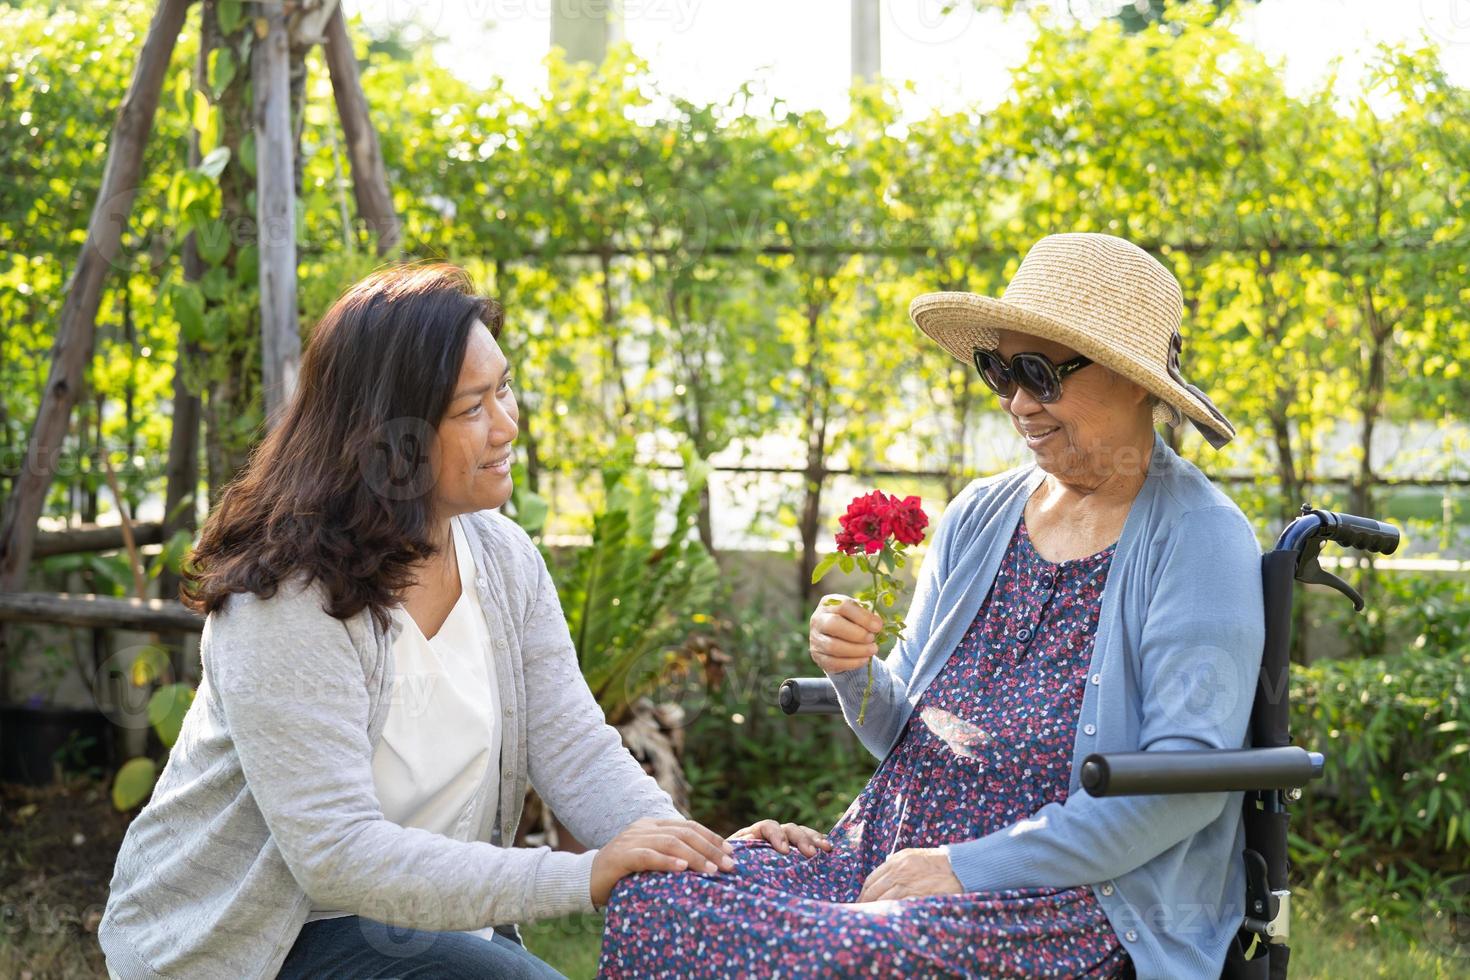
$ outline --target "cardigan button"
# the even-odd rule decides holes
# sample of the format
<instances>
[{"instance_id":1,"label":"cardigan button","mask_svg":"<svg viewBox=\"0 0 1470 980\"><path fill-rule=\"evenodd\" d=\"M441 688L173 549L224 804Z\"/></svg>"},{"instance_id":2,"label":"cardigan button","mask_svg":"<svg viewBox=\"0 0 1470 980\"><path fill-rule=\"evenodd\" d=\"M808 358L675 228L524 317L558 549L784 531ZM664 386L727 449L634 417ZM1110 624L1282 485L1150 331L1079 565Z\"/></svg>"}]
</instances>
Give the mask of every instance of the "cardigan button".
<instances>
[{"instance_id":1,"label":"cardigan button","mask_svg":"<svg viewBox=\"0 0 1470 980\"><path fill-rule=\"evenodd\" d=\"M1110 883L1105 883L1101 888L1101 893L1105 896L1109 896L1113 894L1114 890L1114 886Z\"/></svg>"},{"instance_id":2,"label":"cardigan button","mask_svg":"<svg viewBox=\"0 0 1470 980\"><path fill-rule=\"evenodd\" d=\"M1016 634L1016 638L1022 642L1029 640L1032 634L1031 629L1022 627Z\"/></svg>"},{"instance_id":3,"label":"cardigan button","mask_svg":"<svg viewBox=\"0 0 1470 980\"><path fill-rule=\"evenodd\" d=\"M504 715L508 718L513 717L514 712L514 708L510 705L506 705L504 709Z\"/></svg>"},{"instance_id":4,"label":"cardigan button","mask_svg":"<svg viewBox=\"0 0 1470 980\"><path fill-rule=\"evenodd\" d=\"M1101 677L1099 673L1095 673L1091 675L1090 682L1094 685L1099 685Z\"/></svg>"},{"instance_id":5,"label":"cardigan button","mask_svg":"<svg viewBox=\"0 0 1470 980\"><path fill-rule=\"evenodd\" d=\"M1091 736L1095 734L1096 730L1095 725L1089 723L1084 726L1083 730L1086 735Z\"/></svg>"},{"instance_id":6,"label":"cardigan button","mask_svg":"<svg viewBox=\"0 0 1470 980\"><path fill-rule=\"evenodd\" d=\"M1136 942L1138 939L1138 933L1134 930L1131 929L1126 932L1124 937L1127 942Z\"/></svg>"},{"instance_id":7,"label":"cardigan button","mask_svg":"<svg viewBox=\"0 0 1470 980\"><path fill-rule=\"evenodd\" d=\"M478 589L483 592L488 591L488 581L482 576L476 578L475 583Z\"/></svg>"}]
</instances>

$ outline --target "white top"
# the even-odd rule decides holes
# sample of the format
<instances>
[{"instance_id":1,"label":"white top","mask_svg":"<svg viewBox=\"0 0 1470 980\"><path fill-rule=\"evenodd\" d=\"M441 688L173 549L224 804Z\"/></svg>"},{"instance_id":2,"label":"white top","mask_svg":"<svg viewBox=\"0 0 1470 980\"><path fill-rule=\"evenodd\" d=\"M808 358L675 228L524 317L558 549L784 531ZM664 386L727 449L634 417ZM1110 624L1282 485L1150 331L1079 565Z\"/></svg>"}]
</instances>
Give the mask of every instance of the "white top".
<instances>
[{"instance_id":1,"label":"white top","mask_svg":"<svg viewBox=\"0 0 1470 980\"><path fill-rule=\"evenodd\" d=\"M500 697L490 658L492 647L482 608L473 590L476 574L470 547L458 517L450 519L461 585L461 595L437 633L428 638L400 604L391 613L401 628L393 644L395 669L387 719L372 759L373 782L385 818L404 827L414 827L466 842L474 837L481 813L472 804L485 786L487 809L497 807L501 748ZM340 911L313 909L307 921L346 915Z\"/></svg>"}]
</instances>

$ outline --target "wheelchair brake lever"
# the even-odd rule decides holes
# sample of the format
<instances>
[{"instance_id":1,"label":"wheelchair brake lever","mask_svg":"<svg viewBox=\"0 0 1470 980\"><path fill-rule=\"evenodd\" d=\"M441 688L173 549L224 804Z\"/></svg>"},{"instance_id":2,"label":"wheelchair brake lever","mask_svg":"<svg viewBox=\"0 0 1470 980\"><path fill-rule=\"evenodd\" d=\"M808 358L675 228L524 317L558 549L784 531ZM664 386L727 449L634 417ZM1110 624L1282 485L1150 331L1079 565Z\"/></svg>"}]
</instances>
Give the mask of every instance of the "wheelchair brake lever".
<instances>
[{"instance_id":1,"label":"wheelchair brake lever","mask_svg":"<svg viewBox=\"0 0 1470 980\"><path fill-rule=\"evenodd\" d=\"M1268 880L1267 862L1258 851L1247 849L1242 852L1246 875L1245 892L1247 907L1244 924L1247 929L1258 936L1267 935L1267 925L1274 920L1280 908L1278 897L1271 892Z\"/></svg>"},{"instance_id":2,"label":"wheelchair brake lever","mask_svg":"<svg viewBox=\"0 0 1470 980\"><path fill-rule=\"evenodd\" d=\"M1306 583L1324 585L1332 588L1348 597L1353 603L1356 611L1361 612L1365 605L1363 597L1353 587L1334 575L1325 571L1320 565L1315 555L1299 563L1295 578L1299 581Z\"/></svg>"}]
</instances>

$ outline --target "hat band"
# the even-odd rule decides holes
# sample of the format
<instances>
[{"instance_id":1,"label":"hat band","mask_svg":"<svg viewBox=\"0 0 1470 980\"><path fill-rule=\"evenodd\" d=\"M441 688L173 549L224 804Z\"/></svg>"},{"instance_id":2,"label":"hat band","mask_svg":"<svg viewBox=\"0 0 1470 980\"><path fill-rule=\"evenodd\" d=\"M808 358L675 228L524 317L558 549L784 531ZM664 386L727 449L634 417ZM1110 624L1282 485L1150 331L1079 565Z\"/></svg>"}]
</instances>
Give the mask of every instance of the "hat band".
<instances>
[{"instance_id":1,"label":"hat band","mask_svg":"<svg viewBox=\"0 0 1470 980\"><path fill-rule=\"evenodd\" d=\"M1182 336L1176 327L1171 338L1167 366L1168 373L1175 382L1199 400L1212 417L1222 426L1222 432L1212 433L1205 427L1195 422L1195 426L1212 446L1217 449L1229 441L1227 434L1233 428L1207 395L1200 389L1183 378L1180 366L1180 356L1182 352Z\"/></svg>"}]
</instances>

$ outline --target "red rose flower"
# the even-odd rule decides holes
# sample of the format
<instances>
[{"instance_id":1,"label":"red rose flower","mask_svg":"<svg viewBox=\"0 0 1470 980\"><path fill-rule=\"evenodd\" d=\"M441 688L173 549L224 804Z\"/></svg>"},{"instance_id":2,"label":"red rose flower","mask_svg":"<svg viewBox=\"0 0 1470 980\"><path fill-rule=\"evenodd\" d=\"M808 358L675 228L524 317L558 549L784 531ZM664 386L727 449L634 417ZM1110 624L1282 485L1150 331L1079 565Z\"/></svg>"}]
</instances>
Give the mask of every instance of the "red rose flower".
<instances>
[{"instance_id":1,"label":"red rose flower","mask_svg":"<svg viewBox=\"0 0 1470 980\"><path fill-rule=\"evenodd\" d=\"M880 644L893 637L902 638L903 620L889 621L879 610L893 605L904 586L893 576L897 568L903 565L905 548L922 542L928 521L917 495L901 499L878 491L873 491L854 499L839 520L841 529L836 535L836 552L828 555L813 569L811 579L813 585L840 564L848 573L858 569L872 577L872 588L859 593L856 599L867 608L878 613L883 625L876 638ZM868 664L868 681L859 708L857 722L863 724L873 681L872 660ZM895 627L891 635L888 631L891 625Z\"/></svg>"},{"instance_id":2,"label":"red rose flower","mask_svg":"<svg viewBox=\"0 0 1470 980\"><path fill-rule=\"evenodd\" d=\"M872 554L881 551L890 533L887 519L891 498L880 491L874 491L853 500L846 513L838 519L843 531L838 535L837 548L849 554L865 553Z\"/></svg>"},{"instance_id":3,"label":"red rose flower","mask_svg":"<svg viewBox=\"0 0 1470 980\"><path fill-rule=\"evenodd\" d=\"M927 516L922 509L920 497L910 496L901 501L891 497L886 517L890 533L901 543L907 545L916 545L922 542L928 522Z\"/></svg>"}]
</instances>

